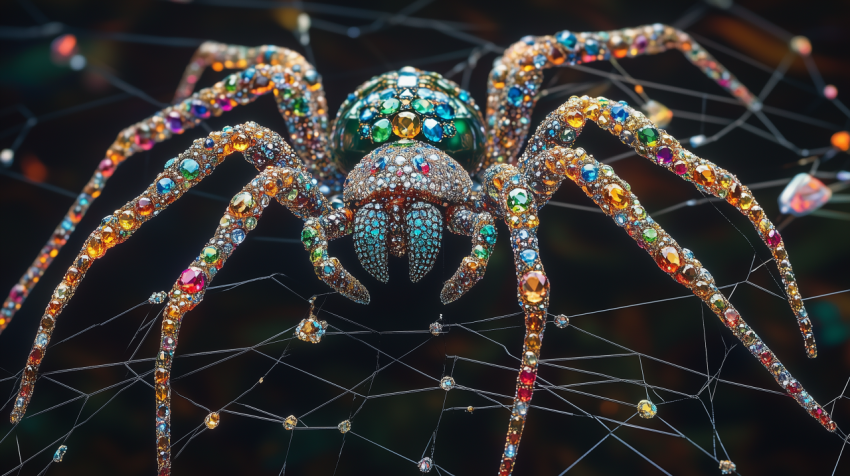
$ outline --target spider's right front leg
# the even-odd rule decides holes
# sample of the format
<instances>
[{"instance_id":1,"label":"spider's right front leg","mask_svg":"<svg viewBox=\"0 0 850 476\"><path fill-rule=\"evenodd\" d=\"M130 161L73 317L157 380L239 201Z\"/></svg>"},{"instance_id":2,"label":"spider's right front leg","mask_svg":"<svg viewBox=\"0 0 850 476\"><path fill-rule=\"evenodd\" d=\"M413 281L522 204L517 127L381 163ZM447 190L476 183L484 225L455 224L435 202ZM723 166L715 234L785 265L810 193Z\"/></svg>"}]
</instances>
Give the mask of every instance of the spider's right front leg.
<instances>
[{"instance_id":1,"label":"spider's right front leg","mask_svg":"<svg viewBox=\"0 0 850 476\"><path fill-rule=\"evenodd\" d=\"M441 300L445 305L459 298L475 285L483 276L490 256L494 248L497 235L492 216L487 212L477 213L464 206L453 206L448 209L447 214L448 229L454 233L473 237L473 248L470 256L464 258L459 268L450 279L446 281L441 292Z\"/></svg>"}]
</instances>

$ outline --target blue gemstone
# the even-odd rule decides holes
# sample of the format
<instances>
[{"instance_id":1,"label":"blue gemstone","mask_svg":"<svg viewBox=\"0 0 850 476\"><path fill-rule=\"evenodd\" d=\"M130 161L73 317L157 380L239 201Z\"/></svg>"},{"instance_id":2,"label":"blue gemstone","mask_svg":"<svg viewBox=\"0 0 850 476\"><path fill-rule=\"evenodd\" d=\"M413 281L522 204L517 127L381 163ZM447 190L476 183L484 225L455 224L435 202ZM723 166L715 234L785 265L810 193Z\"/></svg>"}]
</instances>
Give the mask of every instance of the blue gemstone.
<instances>
[{"instance_id":1,"label":"blue gemstone","mask_svg":"<svg viewBox=\"0 0 850 476\"><path fill-rule=\"evenodd\" d=\"M529 238L529 234L528 231L524 229L519 231L518 236L521 240L526 240Z\"/></svg>"},{"instance_id":2,"label":"blue gemstone","mask_svg":"<svg viewBox=\"0 0 850 476\"><path fill-rule=\"evenodd\" d=\"M443 135L443 131L442 127L439 122L432 118L428 118L423 121L423 125L422 129L423 133L427 139L433 142L438 142L442 139Z\"/></svg>"},{"instance_id":3,"label":"blue gemstone","mask_svg":"<svg viewBox=\"0 0 850 476\"><path fill-rule=\"evenodd\" d=\"M561 44L567 48L572 50L576 46L577 42L577 37L569 31L565 30L560 32L556 36L556 40Z\"/></svg>"},{"instance_id":4,"label":"blue gemstone","mask_svg":"<svg viewBox=\"0 0 850 476\"><path fill-rule=\"evenodd\" d=\"M589 182L595 181L597 179L599 170L598 166L595 164L587 164L582 167L581 171L581 175L583 180Z\"/></svg>"},{"instance_id":5,"label":"blue gemstone","mask_svg":"<svg viewBox=\"0 0 850 476\"><path fill-rule=\"evenodd\" d=\"M171 179L166 177L158 181L156 185L157 191L160 194L166 194L170 192L175 186L175 182Z\"/></svg>"},{"instance_id":6,"label":"blue gemstone","mask_svg":"<svg viewBox=\"0 0 850 476\"><path fill-rule=\"evenodd\" d=\"M428 99L432 98L434 94L433 91L427 88L419 88L417 92L417 96L424 99Z\"/></svg>"},{"instance_id":7,"label":"blue gemstone","mask_svg":"<svg viewBox=\"0 0 850 476\"><path fill-rule=\"evenodd\" d=\"M210 113L208 107L202 102L198 100L193 101L192 108L192 113L197 117L202 118L206 118L210 117Z\"/></svg>"},{"instance_id":8,"label":"blue gemstone","mask_svg":"<svg viewBox=\"0 0 850 476\"><path fill-rule=\"evenodd\" d=\"M454 109L448 104L440 104L435 107L435 112L437 116L445 120L449 120L454 119L455 115Z\"/></svg>"},{"instance_id":9,"label":"blue gemstone","mask_svg":"<svg viewBox=\"0 0 850 476\"><path fill-rule=\"evenodd\" d=\"M517 86L512 86L509 90L507 95L507 99L510 104L517 107L522 103L522 99L523 95L521 90Z\"/></svg>"},{"instance_id":10,"label":"blue gemstone","mask_svg":"<svg viewBox=\"0 0 850 476\"><path fill-rule=\"evenodd\" d=\"M628 219L627 219L626 215L622 214L618 214L613 218L615 218L615 222L620 226L624 226L627 222Z\"/></svg>"},{"instance_id":11,"label":"blue gemstone","mask_svg":"<svg viewBox=\"0 0 850 476\"><path fill-rule=\"evenodd\" d=\"M67 218L62 221L62 228L66 230L70 230L74 228L73 223Z\"/></svg>"},{"instance_id":12,"label":"blue gemstone","mask_svg":"<svg viewBox=\"0 0 850 476\"><path fill-rule=\"evenodd\" d=\"M244 230L240 229L235 229L231 234L231 238L234 243L239 244L244 240L246 235Z\"/></svg>"},{"instance_id":13,"label":"blue gemstone","mask_svg":"<svg viewBox=\"0 0 850 476\"><path fill-rule=\"evenodd\" d=\"M374 166L376 168L380 170L384 170L386 168L387 158L386 156L382 156L375 161Z\"/></svg>"},{"instance_id":14,"label":"blue gemstone","mask_svg":"<svg viewBox=\"0 0 850 476\"><path fill-rule=\"evenodd\" d=\"M42 333L39 333L36 338L35 343L36 347L44 347L47 343L48 339L46 334Z\"/></svg>"},{"instance_id":15,"label":"blue gemstone","mask_svg":"<svg viewBox=\"0 0 850 476\"><path fill-rule=\"evenodd\" d=\"M420 172L427 174L430 169L430 167L425 158L421 156L416 156L413 160L414 164ZM421 219L416 221L421 222Z\"/></svg>"},{"instance_id":16,"label":"blue gemstone","mask_svg":"<svg viewBox=\"0 0 850 476\"><path fill-rule=\"evenodd\" d=\"M175 163L176 159L177 158L171 158L173 159L169 159L165 164L164 168L167 169L173 165Z\"/></svg>"},{"instance_id":17,"label":"blue gemstone","mask_svg":"<svg viewBox=\"0 0 850 476\"><path fill-rule=\"evenodd\" d=\"M164 422L163 422L157 425L157 432L161 434L166 434L168 431L168 424Z\"/></svg>"},{"instance_id":18,"label":"blue gemstone","mask_svg":"<svg viewBox=\"0 0 850 476\"><path fill-rule=\"evenodd\" d=\"M690 260L694 259L694 255L692 251L686 248L683 248L683 254L686 259Z\"/></svg>"},{"instance_id":19,"label":"blue gemstone","mask_svg":"<svg viewBox=\"0 0 850 476\"><path fill-rule=\"evenodd\" d=\"M620 104L616 104L611 107L611 115L615 121L621 123L625 121L629 117L629 113L626 109L625 105Z\"/></svg>"},{"instance_id":20,"label":"blue gemstone","mask_svg":"<svg viewBox=\"0 0 850 476\"><path fill-rule=\"evenodd\" d=\"M538 69L542 69L546 64L547 60L546 56L542 55L537 55L533 58L533 62L534 66Z\"/></svg>"},{"instance_id":21,"label":"blue gemstone","mask_svg":"<svg viewBox=\"0 0 850 476\"><path fill-rule=\"evenodd\" d=\"M526 249L520 253L520 257L526 265L531 266L537 261L538 253L534 250L530 249Z\"/></svg>"},{"instance_id":22,"label":"blue gemstone","mask_svg":"<svg viewBox=\"0 0 850 476\"><path fill-rule=\"evenodd\" d=\"M248 80L252 79L256 71L253 67L245 70L241 73L241 75L242 79L247 80Z\"/></svg>"},{"instance_id":23,"label":"blue gemstone","mask_svg":"<svg viewBox=\"0 0 850 476\"><path fill-rule=\"evenodd\" d=\"M204 146L206 150L210 150L214 148L215 146L215 141L211 138L207 138L204 142Z\"/></svg>"},{"instance_id":24,"label":"blue gemstone","mask_svg":"<svg viewBox=\"0 0 850 476\"><path fill-rule=\"evenodd\" d=\"M365 108L360 111L359 120L362 122L369 122L377 115L377 111L373 108Z\"/></svg>"},{"instance_id":25,"label":"blue gemstone","mask_svg":"<svg viewBox=\"0 0 850 476\"><path fill-rule=\"evenodd\" d=\"M466 102L468 102L470 100L470 96L468 92L464 90L462 90L458 95L458 97L461 101Z\"/></svg>"},{"instance_id":26,"label":"blue gemstone","mask_svg":"<svg viewBox=\"0 0 850 476\"><path fill-rule=\"evenodd\" d=\"M505 450L505 457L508 458L514 458L516 455L516 446L511 444L512 445L507 445L506 449Z\"/></svg>"},{"instance_id":27,"label":"blue gemstone","mask_svg":"<svg viewBox=\"0 0 850 476\"><path fill-rule=\"evenodd\" d=\"M347 101L351 102L356 100L357 98L357 96L355 94L351 93L347 96Z\"/></svg>"},{"instance_id":28,"label":"blue gemstone","mask_svg":"<svg viewBox=\"0 0 850 476\"><path fill-rule=\"evenodd\" d=\"M600 50L599 45L597 41L593 39L586 39L584 47L587 55L598 55Z\"/></svg>"}]
</instances>

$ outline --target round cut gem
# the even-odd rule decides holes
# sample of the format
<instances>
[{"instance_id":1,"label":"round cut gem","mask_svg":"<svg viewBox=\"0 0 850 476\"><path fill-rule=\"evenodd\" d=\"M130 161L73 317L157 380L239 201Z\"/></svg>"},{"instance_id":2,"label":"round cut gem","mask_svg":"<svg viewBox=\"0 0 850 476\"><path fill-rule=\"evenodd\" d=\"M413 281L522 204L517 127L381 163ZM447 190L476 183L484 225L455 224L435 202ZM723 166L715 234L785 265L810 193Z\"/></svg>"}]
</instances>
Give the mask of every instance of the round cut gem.
<instances>
[{"instance_id":1,"label":"round cut gem","mask_svg":"<svg viewBox=\"0 0 850 476\"><path fill-rule=\"evenodd\" d=\"M581 175L583 180L589 182L595 181L598 178L599 170L598 166L594 163L586 164L581 168Z\"/></svg>"},{"instance_id":2,"label":"round cut gem","mask_svg":"<svg viewBox=\"0 0 850 476\"><path fill-rule=\"evenodd\" d=\"M623 209L629 206L630 201L629 199L628 192L620 185L616 183L611 183L605 186L605 195L604 197L607 204L612 207L618 209Z\"/></svg>"},{"instance_id":3,"label":"round cut gem","mask_svg":"<svg viewBox=\"0 0 850 476\"><path fill-rule=\"evenodd\" d=\"M537 260L538 254L535 250L531 249L525 249L520 254L520 259L528 266L533 266Z\"/></svg>"},{"instance_id":4,"label":"round cut gem","mask_svg":"<svg viewBox=\"0 0 850 476\"><path fill-rule=\"evenodd\" d=\"M621 104L616 104L611 107L611 117L617 122L621 123L625 121L629 116L628 112L625 105Z\"/></svg>"},{"instance_id":5,"label":"round cut gem","mask_svg":"<svg viewBox=\"0 0 850 476\"><path fill-rule=\"evenodd\" d=\"M426 456L427 457L423 457L418 463L417 466L420 471L420 472L425 473L430 472L432 468L433 464L431 458Z\"/></svg>"},{"instance_id":6,"label":"round cut gem","mask_svg":"<svg viewBox=\"0 0 850 476\"><path fill-rule=\"evenodd\" d=\"M217 428L220 422L220 416L218 412L212 412L205 417L204 423L208 429L213 429Z\"/></svg>"},{"instance_id":7,"label":"round cut gem","mask_svg":"<svg viewBox=\"0 0 850 476\"><path fill-rule=\"evenodd\" d=\"M647 228L643 230L642 235L644 242L648 243L652 243L656 241L658 235L656 230L653 228Z\"/></svg>"},{"instance_id":8,"label":"round cut gem","mask_svg":"<svg viewBox=\"0 0 850 476\"><path fill-rule=\"evenodd\" d=\"M644 127L638 131L638 138L642 144L651 147L655 147L657 144L660 136L658 130L653 127Z\"/></svg>"},{"instance_id":9,"label":"round cut gem","mask_svg":"<svg viewBox=\"0 0 850 476\"><path fill-rule=\"evenodd\" d=\"M703 186L711 186L715 181L716 175L712 167L708 165L699 165L694 169L693 176L693 180L697 183Z\"/></svg>"},{"instance_id":10,"label":"round cut gem","mask_svg":"<svg viewBox=\"0 0 850 476\"><path fill-rule=\"evenodd\" d=\"M202 251L201 256L204 262L210 264L216 263L220 258L220 252L217 247L211 246L206 246Z\"/></svg>"},{"instance_id":11,"label":"round cut gem","mask_svg":"<svg viewBox=\"0 0 850 476\"><path fill-rule=\"evenodd\" d=\"M372 136L372 140L379 143L384 142L389 139L392 128L390 121L387 119L383 118L378 120L372 125L371 132Z\"/></svg>"},{"instance_id":12,"label":"round cut gem","mask_svg":"<svg viewBox=\"0 0 850 476\"><path fill-rule=\"evenodd\" d=\"M496 236L497 236L495 227L492 225L485 225L480 229L480 234L488 244L495 244L496 240Z\"/></svg>"},{"instance_id":13,"label":"round cut gem","mask_svg":"<svg viewBox=\"0 0 850 476\"><path fill-rule=\"evenodd\" d=\"M175 187L175 182L171 178L165 177L156 182L156 186L157 192L162 195L170 193Z\"/></svg>"},{"instance_id":14,"label":"round cut gem","mask_svg":"<svg viewBox=\"0 0 850 476\"><path fill-rule=\"evenodd\" d=\"M418 135L421 129L421 121L417 115L409 111L403 111L394 117L392 121L393 127L393 132L398 136L404 138L411 139Z\"/></svg>"},{"instance_id":15,"label":"round cut gem","mask_svg":"<svg viewBox=\"0 0 850 476\"><path fill-rule=\"evenodd\" d=\"M523 385L532 386L536 378L536 374L532 370L531 368L525 368L520 372L519 379Z\"/></svg>"},{"instance_id":16,"label":"round cut gem","mask_svg":"<svg viewBox=\"0 0 850 476\"><path fill-rule=\"evenodd\" d=\"M200 167L197 161L190 159L184 159L180 165L179 170L184 179L188 180L192 180L198 177L200 173Z\"/></svg>"},{"instance_id":17,"label":"round cut gem","mask_svg":"<svg viewBox=\"0 0 850 476\"><path fill-rule=\"evenodd\" d=\"M194 267L190 267L182 272L178 282L180 288L183 292L192 293L200 292L204 288L206 280L205 274L200 268Z\"/></svg>"},{"instance_id":18,"label":"round cut gem","mask_svg":"<svg viewBox=\"0 0 850 476\"><path fill-rule=\"evenodd\" d=\"M660 268L666 272L673 273L677 271L681 263L680 257L677 249L672 246L666 246L659 250L656 255L656 261Z\"/></svg>"},{"instance_id":19,"label":"round cut gem","mask_svg":"<svg viewBox=\"0 0 850 476\"><path fill-rule=\"evenodd\" d=\"M230 210L236 217L242 217L250 214L256 203L252 194L246 191L242 191L233 197L230 203Z\"/></svg>"},{"instance_id":20,"label":"round cut gem","mask_svg":"<svg viewBox=\"0 0 850 476\"><path fill-rule=\"evenodd\" d=\"M507 101L513 106L517 107L521 105L523 97L522 90L515 86L513 86L508 90L507 97Z\"/></svg>"},{"instance_id":21,"label":"round cut gem","mask_svg":"<svg viewBox=\"0 0 850 476\"><path fill-rule=\"evenodd\" d=\"M673 156L672 150L669 147L663 146L657 149L656 154L656 160L658 164L666 165L672 162Z\"/></svg>"},{"instance_id":22,"label":"round cut gem","mask_svg":"<svg viewBox=\"0 0 850 476\"><path fill-rule=\"evenodd\" d=\"M766 234L765 239L767 243L770 247L776 247L782 242L781 236L776 229L772 229Z\"/></svg>"},{"instance_id":23,"label":"round cut gem","mask_svg":"<svg viewBox=\"0 0 850 476\"><path fill-rule=\"evenodd\" d=\"M639 402L637 406L638 413L640 417L646 419L650 419L654 417L657 413L657 408L655 404L648 400L644 399Z\"/></svg>"},{"instance_id":24,"label":"round cut gem","mask_svg":"<svg viewBox=\"0 0 850 476\"><path fill-rule=\"evenodd\" d=\"M455 383L454 379L450 376L446 376L441 379L440 384L440 388L444 390L444 391L448 391L454 388L455 387Z\"/></svg>"}]
</instances>

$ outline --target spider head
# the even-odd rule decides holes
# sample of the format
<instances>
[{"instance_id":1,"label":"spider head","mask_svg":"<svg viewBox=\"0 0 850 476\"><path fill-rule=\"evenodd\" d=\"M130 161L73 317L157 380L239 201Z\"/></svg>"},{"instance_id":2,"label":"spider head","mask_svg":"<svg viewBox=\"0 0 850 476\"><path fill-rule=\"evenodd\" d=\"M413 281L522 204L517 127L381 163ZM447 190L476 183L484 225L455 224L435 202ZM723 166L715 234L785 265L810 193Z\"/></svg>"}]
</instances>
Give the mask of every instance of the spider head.
<instances>
[{"instance_id":1,"label":"spider head","mask_svg":"<svg viewBox=\"0 0 850 476\"><path fill-rule=\"evenodd\" d=\"M337 165L345 172L351 171L362 158L380 146L404 139L414 139L431 145L448 154L468 172L474 173L483 156L485 133L482 116L470 95L455 83L435 73L422 71L411 67L405 67L398 71L387 73L373 78L359 87L342 105L335 120L331 137L331 150Z\"/></svg>"}]
</instances>

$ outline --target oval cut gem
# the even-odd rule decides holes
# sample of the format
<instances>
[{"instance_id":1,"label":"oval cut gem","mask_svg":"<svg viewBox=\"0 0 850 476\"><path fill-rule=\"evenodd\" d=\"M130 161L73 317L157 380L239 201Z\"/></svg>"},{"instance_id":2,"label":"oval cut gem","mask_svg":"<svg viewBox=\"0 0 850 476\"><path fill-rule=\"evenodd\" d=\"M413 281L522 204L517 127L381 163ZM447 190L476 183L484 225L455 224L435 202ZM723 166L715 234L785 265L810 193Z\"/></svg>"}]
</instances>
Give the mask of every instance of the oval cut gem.
<instances>
[{"instance_id":1,"label":"oval cut gem","mask_svg":"<svg viewBox=\"0 0 850 476\"><path fill-rule=\"evenodd\" d=\"M680 256L677 249L671 245L660 249L657 253L655 259L660 268L666 272L673 273L677 271L681 264Z\"/></svg>"},{"instance_id":2,"label":"oval cut gem","mask_svg":"<svg viewBox=\"0 0 850 476\"><path fill-rule=\"evenodd\" d=\"M166 194L171 192L175 186L175 182L170 178L166 177L159 180L156 185L157 192L160 194Z\"/></svg>"},{"instance_id":3,"label":"oval cut gem","mask_svg":"<svg viewBox=\"0 0 850 476\"><path fill-rule=\"evenodd\" d=\"M372 136L372 140L379 143L384 142L389 139L392 128L390 121L387 119L383 118L378 120L372 125L371 132Z\"/></svg>"},{"instance_id":4,"label":"oval cut gem","mask_svg":"<svg viewBox=\"0 0 850 476\"><path fill-rule=\"evenodd\" d=\"M438 142L442 139L443 135L443 129L440 123L436 120L432 118L427 118L423 123L422 131L427 139L433 142Z\"/></svg>"},{"instance_id":5,"label":"oval cut gem","mask_svg":"<svg viewBox=\"0 0 850 476\"><path fill-rule=\"evenodd\" d=\"M638 131L638 138L642 144L650 147L654 147L658 144L659 134L658 130L652 127L644 127Z\"/></svg>"},{"instance_id":6,"label":"oval cut gem","mask_svg":"<svg viewBox=\"0 0 850 476\"><path fill-rule=\"evenodd\" d=\"M196 293L204 289L206 277L202 269L194 267L190 267L182 272L178 282L181 290L188 293Z\"/></svg>"},{"instance_id":7,"label":"oval cut gem","mask_svg":"<svg viewBox=\"0 0 850 476\"><path fill-rule=\"evenodd\" d=\"M538 303L544 300L548 295L549 285L548 280L543 272L535 271L531 271L524 274L520 280L520 293L524 300L530 303Z\"/></svg>"}]
</instances>

